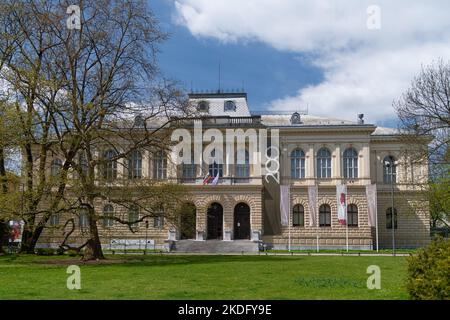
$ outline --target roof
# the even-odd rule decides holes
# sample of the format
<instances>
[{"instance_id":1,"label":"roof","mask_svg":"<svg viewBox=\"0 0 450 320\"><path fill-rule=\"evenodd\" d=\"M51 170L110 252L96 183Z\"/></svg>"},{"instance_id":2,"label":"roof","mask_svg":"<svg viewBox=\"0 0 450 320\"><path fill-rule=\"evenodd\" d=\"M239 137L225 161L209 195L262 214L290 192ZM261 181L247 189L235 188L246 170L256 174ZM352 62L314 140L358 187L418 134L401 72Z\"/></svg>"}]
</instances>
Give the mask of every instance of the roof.
<instances>
[{"instance_id":1,"label":"roof","mask_svg":"<svg viewBox=\"0 0 450 320\"><path fill-rule=\"evenodd\" d=\"M204 115L213 116L219 116L242 117L247 117L251 116L247 103L247 97L245 93L238 93L228 94L219 93L215 94L190 94L189 97L191 102L195 105L202 101L206 101L209 106L209 111ZM233 101L236 107L235 111L225 111L225 101Z\"/></svg>"},{"instance_id":2,"label":"roof","mask_svg":"<svg viewBox=\"0 0 450 320\"><path fill-rule=\"evenodd\" d=\"M375 131L371 134L377 136L391 135L395 135L400 134L399 130L394 128L381 127L377 127Z\"/></svg>"},{"instance_id":3,"label":"roof","mask_svg":"<svg viewBox=\"0 0 450 320\"><path fill-rule=\"evenodd\" d=\"M261 119L263 124L269 126L319 126L342 125L358 125L357 121L351 121L332 118L321 117L317 116L309 115L301 115L301 120L300 124L291 124L291 119L292 115L261 115Z\"/></svg>"}]
</instances>

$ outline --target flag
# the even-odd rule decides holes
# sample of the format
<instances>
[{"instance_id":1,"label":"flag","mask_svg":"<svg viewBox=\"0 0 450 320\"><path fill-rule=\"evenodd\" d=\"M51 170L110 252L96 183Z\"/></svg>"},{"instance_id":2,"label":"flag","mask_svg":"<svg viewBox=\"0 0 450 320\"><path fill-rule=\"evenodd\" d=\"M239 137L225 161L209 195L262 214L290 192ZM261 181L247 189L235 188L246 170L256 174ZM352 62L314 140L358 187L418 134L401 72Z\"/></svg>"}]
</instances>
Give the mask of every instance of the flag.
<instances>
[{"instance_id":1,"label":"flag","mask_svg":"<svg viewBox=\"0 0 450 320\"><path fill-rule=\"evenodd\" d=\"M288 226L289 224L289 214L290 208L289 210L290 204L290 186L288 185L280 185L280 205L281 221L281 225L284 226Z\"/></svg>"},{"instance_id":2,"label":"flag","mask_svg":"<svg viewBox=\"0 0 450 320\"><path fill-rule=\"evenodd\" d=\"M209 172L208 172L204 179L203 180L203 185L209 184L210 183L212 178Z\"/></svg>"},{"instance_id":3,"label":"flag","mask_svg":"<svg viewBox=\"0 0 450 320\"><path fill-rule=\"evenodd\" d=\"M317 201L317 197L318 189L317 185L313 185L315 186L309 186L308 189L308 196L309 216L309 226L314 227L312 226L317 226L316 215Z\"/></svg>"},{"instance_id":4,"label":"flag","mask_svg":"<svg viewBox=\"0 0 450 320\"><path fill-rule=\"evenodd\" d=\"M347 186L342 184L338 184L337 183L336 188L337 206L338 220L341 225L346 225L347 223L347 205L346 201L347 193Z\"/></svg>"},{"instance_id":5,"label":"flag","mask_svg":"<svg viewBox=\"0 0 450 320\"><path fill-rule=\"evenodd\" d=\"M377 188L376 184L366 185L366 194L368 210L368 223L370 227L376 227L377 204Z\"/></svg>"},{"instance_id":6,"label":"flag","mask_svg":"<svg viewBox=\"0 0 450 320\"><path fill-rule=\"evenodd\" d=\"M218 170L216 177L213 179L211 184L213 185L217 185L219 180L219 172Z\"/></svg>"}]
</instances>

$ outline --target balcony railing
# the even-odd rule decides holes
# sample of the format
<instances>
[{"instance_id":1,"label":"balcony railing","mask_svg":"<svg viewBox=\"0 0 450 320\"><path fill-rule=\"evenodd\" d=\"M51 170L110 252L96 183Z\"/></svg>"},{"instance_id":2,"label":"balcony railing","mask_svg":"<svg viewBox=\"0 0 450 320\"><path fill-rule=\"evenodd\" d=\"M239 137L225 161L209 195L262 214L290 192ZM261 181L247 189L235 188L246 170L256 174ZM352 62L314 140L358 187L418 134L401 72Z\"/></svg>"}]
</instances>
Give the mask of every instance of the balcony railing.
<instances>
[{"instance_id":1,"label":"balcony railing","mask_svg":"<svg viewBox=\"0 0 450 320\"><path fill-rule=\"evenodd\" d=\"M218 182L217 185L232 185L253 184L260 184L262 180L262 177L221 177ZM188 184L203 185L204 177L191 178L187 178L181 177L177 179L178 183L183 184ZM208 184L208 186L212 184L211 180Z\"/></svg>"},{"instance_id":2,"label":"balcony railing","mask_svg":"<svg viewBox=\"0 0 450 320\"><path fill-rule=\"evenodd\" d=\"M204 127L214 126L221 127L251 126L258 126L262 125L261 120L261 116L243 116L239 117L221 116L215 117L207 117L191 119L183 119L176 122L176 126L189 127L193 127L196 122L201 122Z\"/></svg>"}]
</instances>

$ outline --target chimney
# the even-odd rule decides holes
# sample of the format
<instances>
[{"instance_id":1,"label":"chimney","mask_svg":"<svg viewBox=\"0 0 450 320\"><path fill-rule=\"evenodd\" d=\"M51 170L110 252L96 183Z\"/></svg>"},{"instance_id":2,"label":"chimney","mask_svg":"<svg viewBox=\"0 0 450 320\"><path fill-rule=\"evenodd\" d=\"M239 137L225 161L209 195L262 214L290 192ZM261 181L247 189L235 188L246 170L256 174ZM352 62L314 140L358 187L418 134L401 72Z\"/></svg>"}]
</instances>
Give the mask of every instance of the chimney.
<instances>
[{"instance_id":1,"label":"chimney","mask_svg":"<svg viewBox=\"0 0 450 320\"><path fill-rule=\"evenodd\" d=\"M360 125L364 124L364 114L358 114L358 118L357 123Z\"/></svg>"}]
</instances>

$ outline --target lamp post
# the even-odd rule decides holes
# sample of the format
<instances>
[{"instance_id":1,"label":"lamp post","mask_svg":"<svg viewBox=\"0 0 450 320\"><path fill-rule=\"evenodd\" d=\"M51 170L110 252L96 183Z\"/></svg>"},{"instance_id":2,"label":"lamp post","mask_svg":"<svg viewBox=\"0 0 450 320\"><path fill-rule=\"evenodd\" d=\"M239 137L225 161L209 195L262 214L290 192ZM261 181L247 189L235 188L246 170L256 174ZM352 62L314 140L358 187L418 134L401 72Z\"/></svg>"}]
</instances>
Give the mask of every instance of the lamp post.
<instances>
[{"instance_id":1,"label":"lamp post","mask_svg":"<svg viewBox=\"0 0 450 320\"><path fill-rule=\"evenodd\" d=\"M392 238L392 245L393 255L395 255L395 221L394 217L395 213L394 204L394 170L396 163L393 159L389 159L388 161L385 161L385 165L388 170L387 175L388 173L388 177L390 177L391 190L391 218Z\"/></svg>"},{"instance_id":2,"label":"lamp post","mask_svg":"<svg viewBox=\"0 0 450 320\"><path fill-rule=\"evenodd\" d=\"M148 220L145 220L145 230L146 228L145 237L145 245L144 254L145 256L147 252L148 236L148 232L149 224Z\"/></svg>"}]
</instances>

